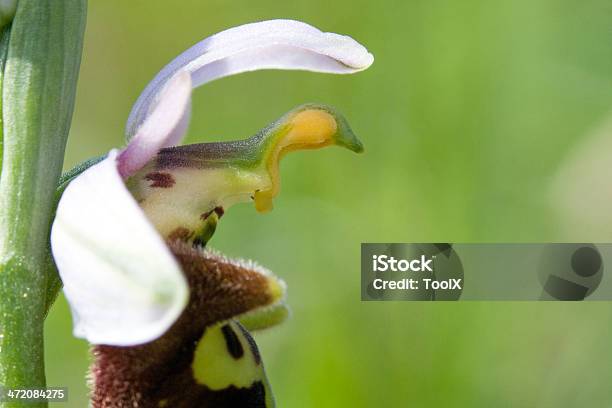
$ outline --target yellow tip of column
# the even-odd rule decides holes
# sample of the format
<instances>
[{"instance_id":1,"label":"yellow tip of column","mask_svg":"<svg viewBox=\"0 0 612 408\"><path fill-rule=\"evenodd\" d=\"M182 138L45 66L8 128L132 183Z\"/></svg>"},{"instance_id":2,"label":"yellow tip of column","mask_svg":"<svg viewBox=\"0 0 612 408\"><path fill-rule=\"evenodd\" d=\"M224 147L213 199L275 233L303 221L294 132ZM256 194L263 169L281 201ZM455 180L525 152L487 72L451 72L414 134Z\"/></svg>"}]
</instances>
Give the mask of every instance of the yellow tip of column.
<instances>
[{"instance_id":1,"label":"yellow tip of column","mask_svg":"<svg viewBox=\"0 0 612 408\"><path fill-rule=\"evenodd\" d=\"M291 120L291 129L284 139L282 144L289 146L293 144L305 145L316 144L322 144L330 141L331 137L337 132L337 124L335 119L331 114L319 109L308 109L297 114Z\"/></svg>"}]
</instances>

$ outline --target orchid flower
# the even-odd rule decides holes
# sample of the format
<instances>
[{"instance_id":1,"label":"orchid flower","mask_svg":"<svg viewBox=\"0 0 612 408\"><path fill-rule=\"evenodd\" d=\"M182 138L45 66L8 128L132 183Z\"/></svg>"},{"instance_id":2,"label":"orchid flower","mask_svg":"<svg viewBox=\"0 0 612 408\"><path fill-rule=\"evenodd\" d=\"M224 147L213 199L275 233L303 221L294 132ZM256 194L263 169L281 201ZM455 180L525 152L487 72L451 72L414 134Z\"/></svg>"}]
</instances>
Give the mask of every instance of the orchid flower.
<instances>
[{"instance_id":1,"label":"orchid flower","mask_svg":"<svg viewBox=\"0 0 612 408\"><path fill-rule=\"evenodd\" d=\"M197 403L219 406L240 406L240 402L255 401L252 406L269 406L273 404L257 348L247 330L257 330L280 322L287 314L284 283L262 267L250 262L228 259L205 247L223 214L236 202L253 201L258 212L270 210L279 189L278 161L291 151L337 145L359 153L363 148L340 113L324 105L308 104L295 108L251 138L237 141L178 146L189 124L191 89L224 76L262 69L282 69L344 74L365 70L374 60L364 47L348 36L322 32L308 24L287 20L274 20L239 26L214 35L194 45L163 68L140 95L129 116L126 128L127 147L111 151L105 158L83 171L70 182L61 198L51 236L52 250L73 316L75 335L94 343L93 406L184 406Z\"/></svg>"}]
</instances>

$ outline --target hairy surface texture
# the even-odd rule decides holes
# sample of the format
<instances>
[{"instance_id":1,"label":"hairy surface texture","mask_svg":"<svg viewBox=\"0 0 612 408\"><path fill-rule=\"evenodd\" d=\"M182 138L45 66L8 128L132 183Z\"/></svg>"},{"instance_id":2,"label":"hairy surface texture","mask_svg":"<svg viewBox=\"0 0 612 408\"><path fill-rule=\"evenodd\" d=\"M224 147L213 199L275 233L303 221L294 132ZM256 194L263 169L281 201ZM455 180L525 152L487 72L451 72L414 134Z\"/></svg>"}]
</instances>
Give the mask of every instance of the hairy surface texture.
<instances>
[{"instance_id":1,"label":"hairy surface texture","mask_svg":"<svg viewBox=\"0 0 612 408\"><path fill-rule=\"evenodd\" d=\"M91 369L92 395L93 408L153 407L266 407L266 383L262 365L255 343L246 330L235 321L228 320L254 309L272 303L274 297L270 290L270 277L254 266L235 262L208 251L192 247L179 241L168 243L184 271L191 290L189 304L177 322L161 337L149 343L131 347L96 345L93 350L95 360ZM206 340L205 334L218 329L225 340L220 346L203 343L202 347L214 347L215 359L221 359L221 364L230 365L249 358L248 364L256 368L248 386L236 386L229 382L222 388L212 389L210 385L198 380L194 374L195 354L199 344Z\"/></svg>"}]
</instances>

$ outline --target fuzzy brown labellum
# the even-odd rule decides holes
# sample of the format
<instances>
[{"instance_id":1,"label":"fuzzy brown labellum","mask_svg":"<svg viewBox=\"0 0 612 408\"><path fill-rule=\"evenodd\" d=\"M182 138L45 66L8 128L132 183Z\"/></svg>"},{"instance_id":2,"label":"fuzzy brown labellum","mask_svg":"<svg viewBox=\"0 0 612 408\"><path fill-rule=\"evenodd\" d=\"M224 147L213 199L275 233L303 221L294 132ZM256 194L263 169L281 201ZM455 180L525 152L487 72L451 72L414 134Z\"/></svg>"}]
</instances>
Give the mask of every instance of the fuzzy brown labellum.
<instances>
[{"instance_id":1,"label":"fuzzy brown labellum","mask_svg":"<svg viewBox=\"0 0 612 408\"><path fill-rule=\"evenodd\" d=\"M181 316L167 332L158 339L142 345L125 347L97 345L93 348L94 362L91 370L92 404L94 408L152 407L269 407L274 405L257 346L248 331L233 319L255 309L268 306L279 300L279 281L251 265L239 263L180 241L168 243L185 274L190 288L189 303Z\"/></svg>"}]
</instances>

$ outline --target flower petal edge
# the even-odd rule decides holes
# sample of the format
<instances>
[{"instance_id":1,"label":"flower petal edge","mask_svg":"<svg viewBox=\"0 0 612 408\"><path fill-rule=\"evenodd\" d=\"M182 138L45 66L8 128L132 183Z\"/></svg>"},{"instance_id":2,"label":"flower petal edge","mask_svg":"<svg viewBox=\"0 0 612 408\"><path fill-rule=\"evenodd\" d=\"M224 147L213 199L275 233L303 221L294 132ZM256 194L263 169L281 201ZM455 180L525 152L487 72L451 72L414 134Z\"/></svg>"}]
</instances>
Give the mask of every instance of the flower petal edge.
<instances>
[{"instance_id":1,"label":"flower petal edge","mask_svg":"<svg viewBox=\"0 0 612 408\"><path fill-rule=\"evenodd\" d=\"M178 72L184 69L190 73L195 87L226 76L263 69L303 70L326 73L347 74L367 69L372 63L374 58L363 46L350 37L333 33L327 33L305 23L292 20L269 20L234 27L211 36L199 42L181 54L163 68L147 86L134 104L126 125L126 136L129 141L146 120L164 84Z\"/></svg>"},{"instance_id":2,"label":"flower petal edge","mask_svg":"<svg viewBox=\"0 0 612 408\"><path fill-rule=\"evenodd\" d=\"M188 301L188 287L179 265L125 186L117 168L117 151L111 151L106 159L88 169L70 183L60 200L51 236L52 251L64 285L64 291L73 315L75 336L87 339L90 343L126 346L149 342L163 334L180 315Z\"/></svg>"}]
</instances>

